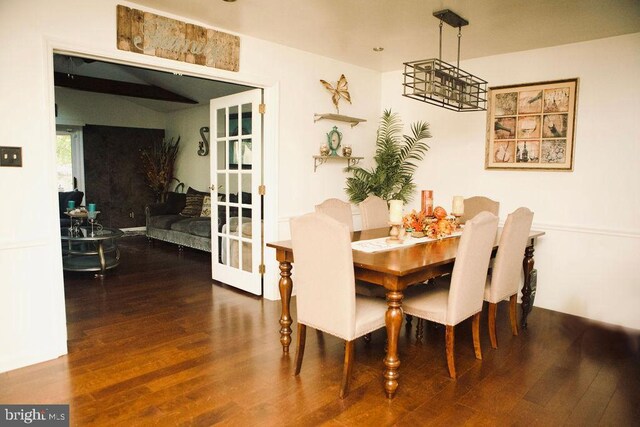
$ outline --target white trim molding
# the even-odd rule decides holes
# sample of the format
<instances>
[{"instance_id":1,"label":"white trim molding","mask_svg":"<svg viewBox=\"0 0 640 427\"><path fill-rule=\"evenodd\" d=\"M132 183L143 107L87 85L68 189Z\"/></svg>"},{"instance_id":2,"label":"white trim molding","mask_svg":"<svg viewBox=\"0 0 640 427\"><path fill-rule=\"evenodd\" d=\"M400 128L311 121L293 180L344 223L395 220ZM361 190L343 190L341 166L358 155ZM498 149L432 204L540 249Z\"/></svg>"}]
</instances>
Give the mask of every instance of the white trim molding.
<instances>
[{"instance_id":1,"label":"white trim molding","mask_svg":"<svg viewBox=\"0 0 640 427\"><path fill-rule=\"evenodd\" d=\"M591 227L584 227L568 225L548 223L534 223L531 228L534 229L544 231L557 231L573 233L602 235L607 236L640 239L640 230L626 230L610 229Z\"/></svg>"},{"instance_id":2,"label":"white trim molding","mask_svg":"<svg viewBox=\"0 0 640 427\"><path fill-rule=\"evenodd\" d=\"M43 240L27 240L25 241L18 241L4 242L0 241L0 251L9 250L17 250L38 247L48 246L50 242Z\"/></svg>"},{"instance_id":3,"label":"white trim molding","mask_svg":"<svg viewBox=\"0 0 640 427\"><path fill-rule=\"evenodd\" d=\"M610 229L591 227L583 227L570 225L547 223L533 223L532 229L543 231L556 231L572 233L589 234L602 235L612 237L618 237L638 239L640 238L640 230L628 230ZM280 217L278 221L279 227L287 227L291 218L296 216L288 216L286 217ZM358 219L360 215L354 212L354 222ZM504 225L504 221L501 221L501 226Z\"/></svg>"}]
</instances>

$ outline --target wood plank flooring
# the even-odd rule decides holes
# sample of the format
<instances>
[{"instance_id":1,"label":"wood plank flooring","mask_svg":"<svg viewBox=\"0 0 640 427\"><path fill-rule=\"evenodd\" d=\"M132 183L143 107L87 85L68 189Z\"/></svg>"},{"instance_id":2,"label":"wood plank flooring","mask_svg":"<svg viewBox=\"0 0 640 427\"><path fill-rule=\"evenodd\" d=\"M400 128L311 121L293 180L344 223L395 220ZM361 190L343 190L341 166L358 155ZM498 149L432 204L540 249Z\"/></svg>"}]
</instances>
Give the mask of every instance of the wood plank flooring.
<instances>
[{"instance_id":1,"label":"wood plank flooring","mask_svg":"<svg viewBox=\"0 0 640 427\"><path fill-rule=\"evenodd\" d=\"M404 326L400 340L400 385L395 399L388 401L383 394L382 377L385 330L374 332L371 343L357 341L351 393L344 401L338 398L342 370L343 342L331 336L308 330L305 356L300 377L293 377L294 353L283 357L279 339L279 303L256 298L210 280L210 254L188 249L180 256L175 246L157 242L152 248L143 236L121 238L122 264L102 281L88 274L65 273L69 354L55 360L0 374L0 403L70 403L71 426L171 425L304 426L387 425L525 425L529 426L588 425L624 426L637 425L640 418L640 332L607 327L572 316L535 308L529 318L529 329L511 337L507 302L498 306L498 350L491 350L484 312L481 325L483 361L474 359L470 321L456 328L457 382L448 377L444 349L444 329L425 328L425 340L415 343L415 330ZM295 321L295 297L292 310Z\"/></svg>"}]
</instances>

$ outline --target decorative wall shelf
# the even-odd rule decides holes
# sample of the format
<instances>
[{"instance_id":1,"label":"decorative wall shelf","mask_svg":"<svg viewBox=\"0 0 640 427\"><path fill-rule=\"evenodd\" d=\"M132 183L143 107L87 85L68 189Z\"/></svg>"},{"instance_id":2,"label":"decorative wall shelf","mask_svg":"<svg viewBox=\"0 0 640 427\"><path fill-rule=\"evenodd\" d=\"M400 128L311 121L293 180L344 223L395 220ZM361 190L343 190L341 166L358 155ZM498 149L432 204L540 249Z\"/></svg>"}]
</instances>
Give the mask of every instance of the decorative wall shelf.
<instances>
[{"instance_id":1,"label":"decorative wall shelf","mask_svg":"<svg viewBox=\"0 0 640 427\"><path fill-rule=\"evenodd\" d=\"M324 119L345 122L349 123L353 127L362 122L366 122L366 119L357 118L338 114L328 113L324 113L320 114L316 113L314 116L314 123L320 120Z\"/></svg>"},{"instance_id":2,"label":"decorative wall shelf","mask_svg":"<svg viewBox=\"0 0 640 427\"><path fill-rule=\"evenodd\" d=\"M330 160L331 161L337 160L346 161L348 167L354 166L360 162L364 157L356 157L350 156L352 157L338 156L330 156L314 155L314 172L316 172L317 167L325 163Z\"/></svg>"}]
</instances>

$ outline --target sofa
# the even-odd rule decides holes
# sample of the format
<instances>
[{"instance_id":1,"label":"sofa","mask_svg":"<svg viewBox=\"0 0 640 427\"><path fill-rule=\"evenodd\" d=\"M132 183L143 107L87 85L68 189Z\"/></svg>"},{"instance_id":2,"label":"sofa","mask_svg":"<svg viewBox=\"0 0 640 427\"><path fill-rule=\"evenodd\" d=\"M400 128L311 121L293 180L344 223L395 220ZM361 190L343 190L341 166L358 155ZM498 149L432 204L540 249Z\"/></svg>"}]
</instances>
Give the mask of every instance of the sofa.
<instances>
[{"instance_id":1,"label":"sofa","mask_svg":"<svg viewBox=\"0 0 640 427\"><path fill-rule=\"evenodd\" d=\"M63 192L59 192L59 207L60 227L70 227L71 224L70 217L66 215L67 208L70 201L74 201L75 207L79 207L81 205L84 195L82 191L75 190L73 191Z\"/></svg>"},{"instance_id":2,"label":"sofa","mask_svg":"<svg viewBox=\"0 0 640 427\"><path fill-rule=\"evenodd\" d=\"M183 246L211 252L211 205L208 192L200 192L189 187L186 193L169 192L165 202L147 205L145 209L146 219L146 235L150 240L154 239L177 244L181 250ZM218 219L217 230L221 232L227 223L226 210L226 205L218 206ZM229 206L230 218L237 218L233 223L237 224L238 206ZM243 192L241 202L247 204L251 204L251 193ZM238 194L230 194L229 203L238 203ZM251 213L250 209L242 209L243 214L250 217ZM223 202L225 196L220 196ZM218 238L219 245L222 240Z\"/></svg>"}]
</instances>

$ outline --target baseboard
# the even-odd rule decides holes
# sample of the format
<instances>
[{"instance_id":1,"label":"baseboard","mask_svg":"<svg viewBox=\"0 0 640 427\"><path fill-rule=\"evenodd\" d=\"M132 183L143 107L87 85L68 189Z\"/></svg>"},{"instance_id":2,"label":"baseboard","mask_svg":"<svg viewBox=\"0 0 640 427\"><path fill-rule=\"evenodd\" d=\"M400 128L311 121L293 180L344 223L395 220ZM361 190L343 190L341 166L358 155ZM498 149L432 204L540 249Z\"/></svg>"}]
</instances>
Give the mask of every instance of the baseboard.
<instances>
[{"instance_id":1,"label":"baseboard","mask_svg":"<svg viewBox=\"0 0 640 427\"><path fill-rule=\"evenodd\" d=\"M14 370L55 359L66 355L68 352L65 341L64 345L54 346L55 348L48 349L49 351L43 353L33 354L30 353L14 354L9 357L0 360L0 373L8 372Z\"/></svg>"}]
</instances>

